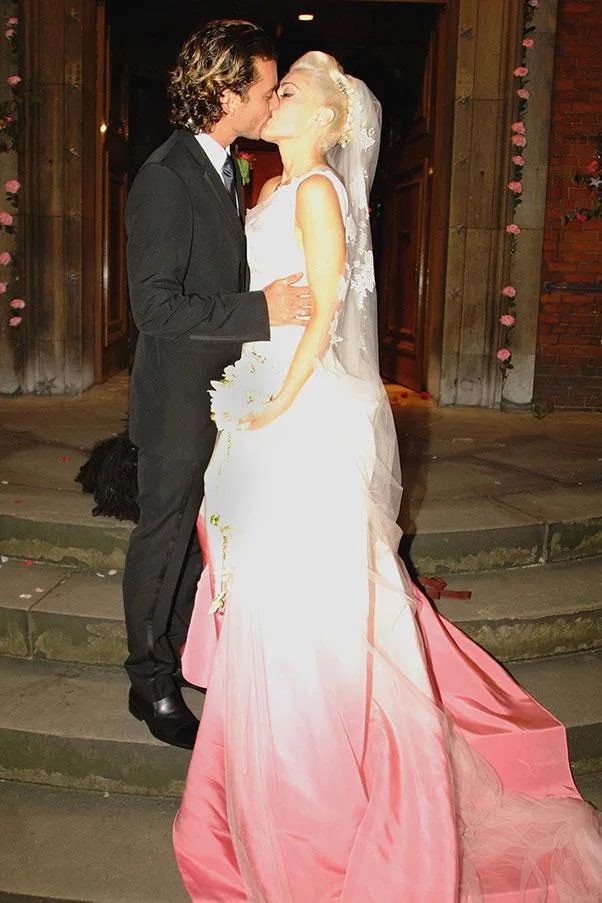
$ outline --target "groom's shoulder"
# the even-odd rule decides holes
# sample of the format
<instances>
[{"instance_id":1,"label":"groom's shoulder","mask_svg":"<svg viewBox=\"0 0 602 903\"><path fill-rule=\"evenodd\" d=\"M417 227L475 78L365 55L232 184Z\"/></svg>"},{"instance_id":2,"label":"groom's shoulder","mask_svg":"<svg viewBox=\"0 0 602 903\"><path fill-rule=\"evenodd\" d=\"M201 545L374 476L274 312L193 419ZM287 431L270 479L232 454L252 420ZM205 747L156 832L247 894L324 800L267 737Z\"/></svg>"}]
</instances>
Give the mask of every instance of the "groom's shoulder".
<instances>
[{"instance_id":1,"label":"groom's shoulder","mask_svg":"<svg viewBox=\"0 0 602 903\"><path fill-rule=\"evenodd\" d=\"M162 164L168 166L172 166L178 163L178 159L181 155L182 151L182 130L176 130L158 147L154 150L144 162L143 167L152 164Z\"/></svg>"},{"instance_id":2,"label":"groom's shoulder","mask_svg":"<svg viewBox=\"0 0 602 903\"><path fill-rule=\"evenodd\" d=\"M165 142L154 150L141 166L139 173L148 175L149 171L156 171L161 168L171 170L177 174L188 186L198 184L199 167L204 168L205 162L204 154L194 136L188 129L176 129Z\"/></svg>"}]
</instances>

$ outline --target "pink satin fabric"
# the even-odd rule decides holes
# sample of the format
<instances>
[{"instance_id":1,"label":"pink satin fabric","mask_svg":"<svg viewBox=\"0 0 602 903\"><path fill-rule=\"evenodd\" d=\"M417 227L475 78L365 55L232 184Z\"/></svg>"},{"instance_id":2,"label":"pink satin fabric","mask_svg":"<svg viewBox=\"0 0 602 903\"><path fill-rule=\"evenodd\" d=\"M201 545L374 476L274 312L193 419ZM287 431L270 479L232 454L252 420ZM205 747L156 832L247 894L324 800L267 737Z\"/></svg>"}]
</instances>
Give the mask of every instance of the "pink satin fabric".
<instances>
[{"instance_id":1,"label":"pink satin fabric","mask_svg":"<svg viewBox=\"0 0 602 903\"><path fill-rule=\"evenodd\" d=\"M401 610L391 562L388 580L366 582L368 643L358 623L336 625L324 611L322 624L273 612L263 621L260 608L208 616L212 590L208 568L201 579L183 663L187 680L208 688L201 725L174 834L176 859L191 900L197 903L335 903L597 903L601 845L593 810L581 801L570 772L564 727L532 698L481 648L438 613L399 567L408 603ZM361 561L350 573L349 593L368 569Z\"/></svg>"}]
</instances>

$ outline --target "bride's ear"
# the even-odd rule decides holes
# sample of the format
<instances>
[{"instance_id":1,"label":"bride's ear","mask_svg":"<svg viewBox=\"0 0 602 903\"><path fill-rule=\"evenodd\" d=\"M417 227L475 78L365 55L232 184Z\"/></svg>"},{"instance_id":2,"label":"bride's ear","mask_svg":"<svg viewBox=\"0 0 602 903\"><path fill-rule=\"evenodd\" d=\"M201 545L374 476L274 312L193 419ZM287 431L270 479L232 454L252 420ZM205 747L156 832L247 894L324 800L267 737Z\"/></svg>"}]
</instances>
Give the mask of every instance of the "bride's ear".
<instances>
[{"instance_id":1,"label":"bride's ear","mask_svg":"<svg viewBox=\"0 0 602 903\"><path fill-rule=\"evenodd\" d=\"M326 127L330 125L334 121L335 115L335 111L328 107L321 107L317 113L315 119L318 126L322 127Z\"/></svg>"}]
</instances>

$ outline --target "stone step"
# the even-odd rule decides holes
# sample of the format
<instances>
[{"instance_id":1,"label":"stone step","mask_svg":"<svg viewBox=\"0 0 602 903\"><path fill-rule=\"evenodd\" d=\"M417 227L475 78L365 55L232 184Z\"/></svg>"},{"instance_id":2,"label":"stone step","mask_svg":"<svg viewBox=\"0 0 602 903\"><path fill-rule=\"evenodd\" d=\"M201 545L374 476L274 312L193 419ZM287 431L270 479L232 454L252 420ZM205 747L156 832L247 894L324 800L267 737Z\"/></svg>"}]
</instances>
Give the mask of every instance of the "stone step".
<instances>
[{"instance_id":1,"label":"stone step","mask_svg":"<svg viewBox=\"0 0 602 903\"><path fill-rule=\"evenodd\" d=\"M0 660L0 678L5 702L0 713L0 778L76 789L165 796L180 794L190 754L155 741L148 733L145 726L131 717L126 710L127 682L124 674L116 669L42 662L28 662L5 658ZM602 697L599 691L602 665L602 650L515 664L511 669L526 689L562 720L567 727L571 757L576 774L602 772ZM187 701L198 713L202 707L203 695L193 690L185 690Z\"/></svg>"},{"instance_id":2,"label":"stone step","mask_svg":"<svg viewBox=\"0 0 602 903\"><path fill-rule=\"evenodd\" d=\"M96 569L123 567L126 550L133 524L91 515L93 504L89 495L65 489L52 489L10 484L0 487L0 553L4 555Z\"/></svg>"},{"instance_id":3,"label":"stone step","mask_svg":"<svg viewBox=\"0 0 602 903\"><path fill-rule=\"evenodd\" d=\"M590 558L581 560L488 572L448 576L447 590L469 589L473 594L469 600L440 598L435 604L441 612L502 662L510 662L569 653L602 647L602 558Z\"/></svg>"},{"instance_id":4,"label":"stone step","mask_svg":"<svg viewBox=\"0 0 602 903\"><path fill-rule=\"evenodd\" d=\"M178 805L177 800L95 793L3 782L0 786L0 807L3 813L3 840L0 846L0 901L48 903L66 900L93 903L183 903L188 899L177 871L171 845L171 827Z\"/></svg>"},{"instance_id":5,"label":"stone step","mask_svg":"<svg viewBox=\"0 0 602 903\"><path fill-rule=\"evenodd\" d=\"M0 846L0 900L4 903L62 903L67 900L78 903L182 903L188 899L177 872L171 846L171 826L178 804L175 799L151 799L138 796L86 792L7 782L0 782L0 804L3 814L3 836L9 840ZM595 805L602 806L602 774L578 780L579 788L584 797Z\"/></svg>"},{"instance_id":6,"label":"stone step","mask_svg":"<svg viewBox=\"0 0 602 903\"><path fill-rule=\"evenodd\" d=\"M448 588L472 590L472 598L466 601L441 599L437 604L440 610L500 660L515 661L602 647L602 559L588 558L582 560L489 572L449 576ZM126 655L126 645L121 596L121 574L113 569L95 572L12 560L0 567L0 653L17 657L101 665L121 665Z\"/></svg>"},{"instance_id":7,"label":"stone step","mask_svg":"<svg viewBox=\"0 0 602 903\"><path fill-rule=\"evenodd\" d=\"M582 558L602 554L602 485L598 483L568 488L546 481L546 485L527 484L523 491L517 491L512 479L504 487L497 471L486 462L475 459L469 471L458 474L459 483L485 470L479 492L488 491L485 496L469 497L459 488L451 498L437 498L435 493L422 498L416 486L413 497L404 503L400 522L405 532L402 550L419 572L440 574L479 571ZM6 481L0 488L0 554L96 569L122 568L128 540L132 527L131 523L91 516L93 502L89 496L67 486L64 475L53 487ZM441 463L446 471L461 465L453 461Z\"/></svg>"},{"instance_id":8,"label":"stone step","mask_svg":"<svg viewBox=\"0 0 602 903\"><path fill-rule=\"evenodd\" d=\"M0 778L88 790L134 793L162 796L177 795L181 792L190 753L156 741L144 726L127 712L128 683L124 671L112 669L44 662L26 662L5 658L0 660L0 674L5 702L0 713ZM202 707L203 694L192 690L184 690L188 703L199 714Z\"/></svg>"}]
</instances>

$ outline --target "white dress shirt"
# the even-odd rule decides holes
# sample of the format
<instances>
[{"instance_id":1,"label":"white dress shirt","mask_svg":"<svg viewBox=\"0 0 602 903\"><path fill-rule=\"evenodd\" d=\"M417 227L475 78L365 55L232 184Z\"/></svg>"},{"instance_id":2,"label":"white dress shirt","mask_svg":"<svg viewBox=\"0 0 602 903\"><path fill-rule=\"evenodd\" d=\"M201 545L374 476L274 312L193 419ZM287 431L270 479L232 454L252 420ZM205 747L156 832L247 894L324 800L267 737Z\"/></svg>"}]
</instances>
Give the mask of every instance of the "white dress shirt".
<instances>
[{"instance_id":1,"label":"white dress shirt","mask_svg":"<svg viewBox=\"0 0 602 903\"><path fill-rule=\"evenodd\" d=\"M200 132L194 135L196 139L207 155L214 168L227 189L222 170L227 157L230 151L230 145L225 148L208 134ZM235 166L237 165L236 160L233 160ZM238 196L237 198L237 208L238 206Z\"/></svg>"}]
</instances>

